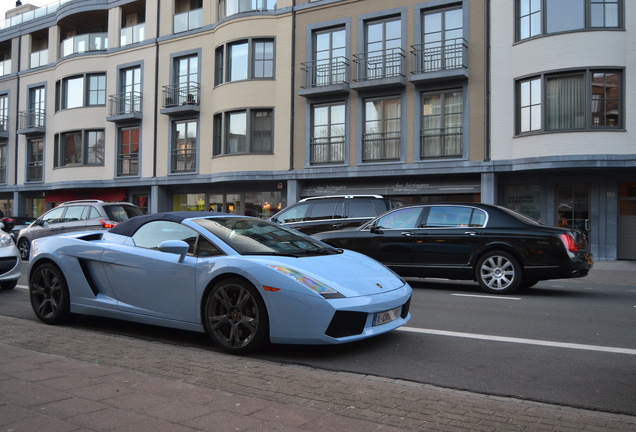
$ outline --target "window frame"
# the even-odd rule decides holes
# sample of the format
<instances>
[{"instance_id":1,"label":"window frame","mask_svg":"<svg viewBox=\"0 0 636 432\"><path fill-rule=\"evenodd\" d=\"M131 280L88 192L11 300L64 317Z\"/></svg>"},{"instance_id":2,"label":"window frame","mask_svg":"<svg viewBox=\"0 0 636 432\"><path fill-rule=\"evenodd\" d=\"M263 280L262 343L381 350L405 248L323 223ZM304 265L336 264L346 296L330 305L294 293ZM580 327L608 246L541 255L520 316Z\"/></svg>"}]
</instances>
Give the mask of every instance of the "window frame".
<instances>
[{"instance_id":1,"label":"window frame","mask_svg":"<svg viewBox=\"0 0 636 432\"><path fill-rule=\"evenodd\" d=\"M170 142L170 174L192 173L197 171L197 159L199 151L199 120L196 118L187 118L173 121L171 127L171 132L172 136ZM192 145L192 137L183 139L184 146L179 146L178 129L179 125L186 125L185 133L188 134L193 126L195 135ZM176 162L179 162L174 158L183 158L184 169L177 169ZM188 163L192 163L192 167L188 168Z\"/></svg>"},{"instance_id":2,"label":"window frame","mask_svg":"<svg viewBox=\"0 0 636 432\"><path fill-rule=\"evenodd\" d=\"M254 80L275 80L276 52L276 47L275 38L271 37L251 37L248 38L231 41L219 46L215 50L215 74L214 81L215 85L226 83ZM237 64L238 58L232 55L232 49L242 45L246 45L247 52L244 62L245 73L243 77L231 78L234 70L233 65ZM263 58L258 57L258 53L255 47L260 44L271 45L271 57ZM260 76L257 75L257 62L271 67L266 66L259 69L267 69L271 70L270 76L266 75ZM264 52L269 52L266 48Z\"/></svg>"},{"instance_id":3,"label":"window frame","mask_svg":"<svg viewBox=\"0 0 636 432\"><path fill-rule=\"evenodd\" d=\"M56 88L55 111L58 112L63 110L90 107L97 107L106 106L106 73L85 73L64 77L56 82ZM73 104L69 104L69 92L74 89L70 87L70 83L76 80L81 80L81 95L79 95L81 102ZM94 95L96 98L96 103L92 102ZM93 83L97 83L96 88L93 88ZM97 77L97 81L93 80Z\"/></svg>"},{"instance_id":4,"label":"window frame","mask_svg":"<svg viewBox=\"0 0 636 432\"><path fill-rule=\"evenodd\" d=\"M274 110L272 107L254 107L249 109L227 111L215 114L214 119L213 157L219 156L238 155L273 154L274 150L274 133L275 129ZM233 151L230 148L230 141L229 137L230 129L230 119L234 116L241 115L245 114L245 149ZM270 119L269 123L272 127L269 131L256 129L257 122L256 117L260 113L267 113ZM270 148L264 148L259 151L255 150L257 140L256 138L257 134L263 135L270 134Z\"/></svg>"},{"instance_id":5,"label":"window frame","mask_svg":"<svg viewBox=\"0 0 636 432\"><path fill-rule=\"evenodd\" d=\"M28 139L26 149L26 161L27 167L26 178L26 182L43 182L43 166L44 144L44 137L38 137L36 138ZM33 175L33 171L40 173L37 176ZM34 146L37 146L37 151L34 153Z\"/></svg>"},{"instance_id":6,"label":"window frame","mask_svg":"<svg viewBox=\"0 0 636 432\"><path fill-rule=\"evenodd\" d=\"M140 125L130 125L124 127L118 128L117 132L118 136L117 143L117 176L120 177L137 176L141 173L139 172L141 133L141 129ZM129 133L130 139L128 143L124 145L124 138L123 134L127 130ZM130 149L128 152L124 152L122 148L126 145ZM135 134L134 131L137 131L136 135L137 141L134 141ZM123 165L128 165L128 169L123 169ZM134 170L129 167L136 165ZM136 147L136 151L131 150ZM123 164L125 160L127 163Z\"/></svg>"},{"instance_id":7,"label":"window frame","mask_svg":"<svg viewBox=\"0 0 636 432\"><path fill-rule=\"evenodd\" d=\"M400 160L402 153L402 122L403 118L402 105L402 95L394 95L380 96L367 98L363 100L362 139L362 162L376 162ZM378 135L380 143L379 153L381 157L367 157L367 147L370 143L369 135ZM375 107L376 102L380 102L380 109L375 111L380 115L378 119L369 119L369 113L368 104L372 103ZM387 103L397 103L397 113L398 117L392 118L388 118L387 111ZM389 141L394 141L396 154L392 156L388 156L388 151ZM379 127L377 132L369 133L368 128L371 123L378 123ZM393 122L397 122L398 129L391 132L389 125ZM396 134L392 139L390 134Z\"/></svg>"},{"instance_id":8,"label":"window frame","mask_svg":"<svg viewBox=\"0 0 636 432\"><path fill-rule=\"evenodd\" d=\"M432 91L422 92L420 98L420 107L421 109L419 135L419 157L421 161L460 158L464 157L467 150L466 136L464 130L468 113L466 105L466 89L461 87L459 88L453 88L437 91ZM450 135L447 130L459 128L459 142L460 147L459 151L454 153L441 151L439 155L428 155L424 150L424 140L426 136L431 137L439 136L440 140L440 149L444 149L447 143L447 139ZM427 115L424 107L426 98L439 96L440 100L439 127L425 129L426 119ZM449 95L458 93L461 100L461 112L449 112L448 107L452 106L446 102ZM446 121L446 117L454 115L460 115L461 121L459 125L449 126ZM425 135L425 131L439 129L440 134ZM433 117L432 114L427 117Z\"/></svg>"},{"instance_id":9,"label":"window frame","mask_svg":"<svg viewBox=\"0 0 636 432\"><path fill-rule=\"evenodd\" d=\"M312 104L310 112L309 145L309 165L340 164L345 163L347 158L347 127L348 109L346 101L332 101L334 102ZM322 138L326 139L329 148L327 153L330 155L334 153L331 148L339 142L334 142L337 137L342 139L341 143L342 147L337 153L341 153L342 157L328 157L327 160L318 160L314 156L314 151L317 145L317 140ZM316 126L316 110L321 108L328 108L327 118L327 122ZM342 122L333 122L333 109L337 107L341 107L343 115ZM327 128L329 132L327 136L317 136L316 133L318 128ZM342 127L342 135L338 135L332 134L332 131L338 127Z\"/></svg>"},{"instance_id":10,"label":"window frame","mask_svg":"<svg viewBox=\"0 0 636 432\"><path fill-rule=\"evenodd\" d=\"M105 129L95 128L97 129L87 129L62 132L55 135L54 150L54 168L82 167L89 166L105 166L104 158L105 154ZM73 161L67 161L65 156L68 143L64 138L72 135L79 136L78 150L73 153L75 154L79 152L79 156ZM95 145L91 145L92 140L89 138L94 134L98 134L95 141ZM95 152L95 156L91 157L92 149L102 149ZM99 146L100 139L99 134L103 145Z\"/></svg>"}]
</instances>

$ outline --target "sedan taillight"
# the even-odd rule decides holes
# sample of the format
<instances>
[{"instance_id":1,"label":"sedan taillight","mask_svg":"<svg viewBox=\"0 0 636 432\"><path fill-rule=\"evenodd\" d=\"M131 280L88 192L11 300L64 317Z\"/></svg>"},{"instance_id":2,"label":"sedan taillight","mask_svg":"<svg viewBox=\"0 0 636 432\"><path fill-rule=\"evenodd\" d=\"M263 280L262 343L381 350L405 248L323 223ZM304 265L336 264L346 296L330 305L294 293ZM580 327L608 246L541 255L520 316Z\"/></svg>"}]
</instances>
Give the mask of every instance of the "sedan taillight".
<instances>
[{"instance_id":1,"label":"sedan taillight","mask_svg":"<svg viewBox=\"0 0 636 432\"><path fill-rule=\"evenodd\" d=\"M573 236L569 234L561 234L560 237L564 245L569 252L575 252L579 251L579 248Z\"/></svg>"},{"instance_id":2,"label":"sedan taillight","mask_svg":"<svg viewBox=\"0 0 636 432\"><path fill-rule=\"evenodd\" d=\"M100 220L100 222L104 228L111 228L115 227L118 223L118 222L111 220Z\"/></svg>"}]
</instances>

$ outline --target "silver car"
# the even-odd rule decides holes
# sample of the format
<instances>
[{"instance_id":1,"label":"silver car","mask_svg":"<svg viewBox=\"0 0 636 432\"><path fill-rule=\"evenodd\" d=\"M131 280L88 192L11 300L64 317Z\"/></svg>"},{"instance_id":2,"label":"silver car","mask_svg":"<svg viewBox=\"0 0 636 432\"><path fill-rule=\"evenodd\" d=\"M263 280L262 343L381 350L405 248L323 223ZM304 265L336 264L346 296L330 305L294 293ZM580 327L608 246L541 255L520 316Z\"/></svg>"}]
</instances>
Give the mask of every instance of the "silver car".
<instances>
[{"instance_id":1,"label":"silver car","mask_svg":"<svg viewBox=\"0 0 636 432\"><path fill-rule=\"evenodd\" d=\"M22 259L28 260L32 241L42 237L71 232L91 230L103 230L111 228L123 221L142 214L141 210L133 204L125 202L106 202L98 200L81 200L66 202L46 212L27 227L20 231L16 243Z\"/></svg>"},{"instance_id":2,"label":"silver car","mask_svg":"<svg viewBox=\"0 0 636 432\"><path fill-rule=\"evenodd\" d=\"M7 233L0 230L0 290L9 290L15 288L21 275L21 266L20 255L11 236Z\"/></svg>"}]
</instances>

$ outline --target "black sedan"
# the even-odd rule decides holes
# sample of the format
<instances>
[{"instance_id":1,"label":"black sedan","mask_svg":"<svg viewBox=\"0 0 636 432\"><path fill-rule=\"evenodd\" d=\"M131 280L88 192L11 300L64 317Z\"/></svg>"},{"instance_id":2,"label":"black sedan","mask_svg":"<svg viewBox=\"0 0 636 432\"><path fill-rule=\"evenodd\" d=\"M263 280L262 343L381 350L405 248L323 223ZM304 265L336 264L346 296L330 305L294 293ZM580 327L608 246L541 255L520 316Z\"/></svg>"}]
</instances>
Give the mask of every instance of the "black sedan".
<instances>
[{"instance_id":1,"label":"black sedan","mask_svg":"<svg viewBox=\"0 0 636 432\"><path fill-rule=\"evenodd\" d=\"M438 204L403 207L386 213L358 228L319 233L312 236L332 246L357 251L378 260L403 276L440 278L477 281L483 290L489 293L511 293L520 288L531 287L541 280L580 277L587 275L592 266L592 256L587 249L587 240L581 231L544 225L511 210L494 205L470 203L466 204Z\"/></svg>"}]
</instances>

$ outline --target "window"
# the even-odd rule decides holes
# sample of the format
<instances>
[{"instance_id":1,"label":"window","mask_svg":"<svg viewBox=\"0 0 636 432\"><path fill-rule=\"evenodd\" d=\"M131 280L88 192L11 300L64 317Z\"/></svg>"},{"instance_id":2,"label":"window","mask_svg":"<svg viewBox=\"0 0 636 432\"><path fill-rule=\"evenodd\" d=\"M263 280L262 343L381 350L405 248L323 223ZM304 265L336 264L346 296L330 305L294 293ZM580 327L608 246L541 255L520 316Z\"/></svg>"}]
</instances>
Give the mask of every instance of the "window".
<instances>
[{"instance_id":1,"label":"window","mask_svg":"<svg viewBox=\"0 0 636 432\"><path fill-rule=\"evenodd\" d=\"M0 140L0 183L6 183L7 181L7 140Z\"/></svg>"},{"instance_id":2,"label":"window","mask_svg":"<svg viewBox=\"0 0 636 432\"><path fill-rule=\"evenodd\" d=\"M218 15L220 19L236 14L240 13L258 11L264 11L275 10L277 2L276 0L253 0L249 1L241 0L218 0Z\"/></svg>"},{"instance_id":3,"label":"window","mask_svg":"<svg viewBox=\"0 0 636 432\"><path fill-rule=\"evenodd\" d=\"M377 228L384 229L408 229L419 228L418 223L422 211L422 207L411 207L394 211L380 218L375 224Z\"/></svg>"},{"instance_id":4,"label":"window","mask_svg":"<svg viewBox=\"0 0 636 432\"><path fill-rule=\"evenodd\" d=\"M517 35L518 41L544 34L552 34L565 32L615 28L621 28L623 5L623 0L518 0L517 7ZM545 23L545 29L541 26Z\"/></svg>"},{"instance_id":5,"label":"window","mask_svg":"<svg viewBox=\"0 0 636 432\"><path fill-rule=\"evenodd\" d=\"M2 94L4 95L0 95L0 132L7 132L9 128L9 98L7 94Z\"/></svg>"},{"instance_id":6,"label":"window","mask_svg":"<svg viewBox=\"0 0 636 432\"><path fill-rule=\"evenodd\" d=\"M215 133L214 152L215 156L226 154L269 153L273 152L273 109L249 109L251 110L229 112L215 115L214 122Z\"/></svg>"},{"instance_id":7,"label":"window","mask_svg":"<svg viewBox=\"0 0 636 432\"><path fill-rule=\"evenodd\" d=\"M363 138L363 161L390 160L399 159L400 155L401 129L401 102L399 98L387 98L367 100L365 103L365 126Z\"/></svg>"},{"instance_id":8,"label":"window","mask_svg":"<svg viewBox=\"0 0 636 432\"><path fill-rule=\"evenodd\" d=\"M313 60L308 66L308 71L307 86L310 87L328 85L345 82L347 81L347 77L348 67L346 55L346 33L345 29L340 27L331 29L317 31L313 35Z\"/></svg>"},{"instance_id":9,"label":"window","mask_svg":"<svg viewBox=\"0 0 636 432\"><path fill-rule=\"evenodd\" d=\"M443 93L423 95L421 142L421 158L456 157L461 157L463 153L463 92L458 90Z\"/></svg>"},{"instance_id":10,"label":"window","mask_svg":"<svg viewBox=\"0 0 636 432\"><path fill-rule=\"evenodd\" d=\"M44 139L32 139L27 141L27 173L26 180L27 182L42 181L43 177L42 165L43 159L43 147Z\"/></svg>"},{"instance_id":11,"label":"window","mask_svg":"<svg viewBox=\"0 0 636 432\"><path fill-rule=\"evenodd\" d=\"M87 131L77 131L64 133L56 135L55 150L56 157L55 162L55 167L74 166L97 165L104 165L104 130L89 130Z\"/></svg>"},{"instance_id":12,"label":"window","mask_svg":"<svg viewBox=\"0 0 636 432\"><path fill-rule=\"evenodd\" d=\"M30 128L45 127L46 97L46 92L45 87L41 86L42 87L34 87L29 89L29 108L26 114L26 124L20 127L21 129Z\"/></svg>"},{"instance_id":13,"label":"window","mask_svg":"<svg viewBox=\"0 0 636 432\"><path fill-rule=\"evenodd\" d=\"M591 129L616 129L624 127L623 110L623 75L621 71L584 70L542 76L518 82L518 108L517 133L536 131L561 131ZM543 95L541 88L546 88Z\"/></svg>"},{"instance_id":14,"label":"window","mask_svg":"<svg viewBox=\"0 0 636 432\"><path fill-rule=\"evenodd\" d=\"M216 61L215 86L224 82L230 82L251 79L269 79L274 77L274 41L269 39L251 39L234 42L217 48L215 55Z\"/></svg>"},{"instance_id":15,"label":"window","mask_svg":"<svg viewBox=\"0 0 636 432\"><path fill-rule=\"evenodd\" d=\"M418 66L423 72L427 72L461 68L465 66L464 51L463 26L463 11L460 7L440 10L425 11L423 17L423 40L422 53L417 52Z\"/></svg>"},{"instance_id":16,"label":"window","mask_svg":"<svg viewBox=\"0 0 636 432\"><path fill-rule=\"evenodd\" d=\"M390 18L366 23L365 28L365 44L366 52L358 57L358 62L359 66L358 75L358 79L376 79L399 76L403 74L402 67L403 52L402 47L402 30L401 21L398 16L397 18Z\"/></svg>"},{"instance_id":17,"label":"window","mask_svg":"<svg viewBox=\"0 0 636 432\"><path fill-rule=\"evenodd\" d=\"M198 134L198 124L196 120L188 120L184 121L174 122L171 170L173 173L186 172L194 172L196 169L196 157Z\"/></svg>"},{"instance_id":18,"label":"window","mask_svg":"<svg viewBox=\"0 0 636 432\"><path fill-rule=\"evenodd\" d=\"M56 86L57 95L56 104L56 110L76 108L86 106L101 106L105 105L106 97L106 79L105 74L92 74L90 75L83 75L66 78L58 82Z\"/></svg>"},{"instance_id":19,"label":"window","mask_svg":"<svg viewBox=\"0 0 636 432\"><path fill-rule=\"evenodd\" d=\"M325 105L316 105L312 107L310 150L310 162L313 164L330 163L342 163L345 159L345 103L334 103Z\"/></svg>"},{"instance_id":20,"label":"window","mask_svg":"<svg viewBox=\"0 0 636 432\"><path fill-rule=\"evenodd\" d=\"M164 107L170 107L185 105L195 105L199 104L199 64L198 55L192 55L174 58L172 84L164 87ZM130 85L136 86L135 77L131 76L129 81Z\"/></svg>"},{"instance_id":21,"label":"window","mask_svg":"<svg viewBox=\"0 0 636 432\"><path fill-rule=\"evenodd\" d=\"M124 113L141 112L141 67L138 66L130 68L122 69L120 72L120 90L121 94L119 112Z\"/></svg>"},{"instance_id":22,"label":"window","mask_svg":"<svg viewBox=\"0 0 636 432\"><path fill-rule=\"evenodd\" d=\"M117 168L117 175L122 176L139 175L139 146L140 128L137 126L119 129L119 138Z\"/></svg>"}]
</instances>

